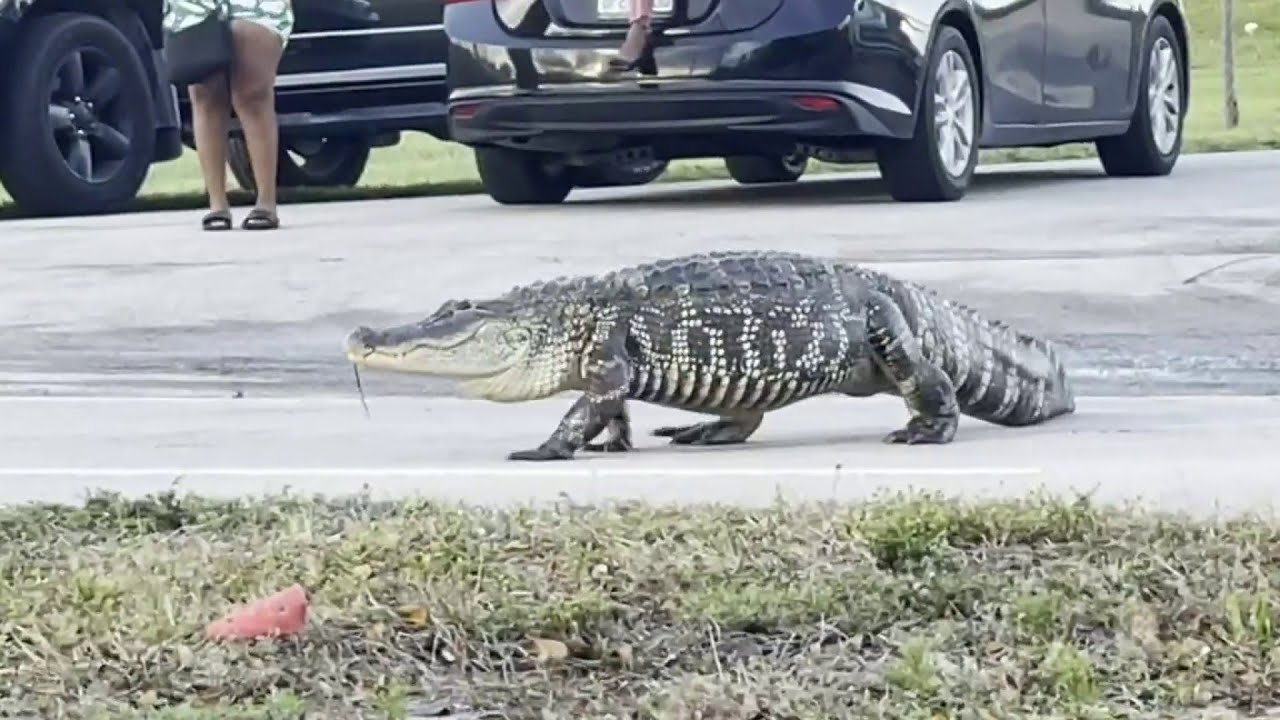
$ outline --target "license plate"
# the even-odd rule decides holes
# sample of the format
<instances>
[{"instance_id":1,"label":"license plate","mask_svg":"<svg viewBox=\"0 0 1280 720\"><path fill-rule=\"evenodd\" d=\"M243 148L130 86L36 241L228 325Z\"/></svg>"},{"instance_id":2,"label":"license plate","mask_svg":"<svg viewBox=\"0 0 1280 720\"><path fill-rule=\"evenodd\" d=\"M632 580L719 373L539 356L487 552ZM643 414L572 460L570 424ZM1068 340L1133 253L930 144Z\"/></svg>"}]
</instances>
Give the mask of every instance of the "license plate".
<instances>
[{"instance_id":1,"label":"license plate","mask_svg":"<svg viewBox=\"0 0 1280 720\"><path fill-rule=\"evenodd\" d=\"M602 18L612 19L617 18L627 18L629 14L629 0L597 0L598 16ZM671 14L674 9L674 0L654 0L653 7L653 14L658 15Z\"/></svg>"}]
</instances>

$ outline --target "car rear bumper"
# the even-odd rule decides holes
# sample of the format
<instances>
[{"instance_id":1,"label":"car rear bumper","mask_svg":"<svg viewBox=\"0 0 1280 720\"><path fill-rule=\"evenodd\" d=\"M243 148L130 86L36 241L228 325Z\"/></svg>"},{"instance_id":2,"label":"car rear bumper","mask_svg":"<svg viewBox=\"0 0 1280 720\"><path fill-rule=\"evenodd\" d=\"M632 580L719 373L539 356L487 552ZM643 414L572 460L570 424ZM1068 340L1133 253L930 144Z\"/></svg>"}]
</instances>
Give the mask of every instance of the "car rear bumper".
<instances>
[{"instance_id":1,"label":"car rear bumper","mask_svg":"<svg viewBox=\"0 0 1280 720\"><path fill-rule=\"evenodd\" d=\"M564 85L531 93L510 88L468 88L455 91L449 100L449 136L457 142L472 144L534 139L543 136L582 136L645 137L714 133L752 135L773 134L795 138L854 137L858 136L907 137L912 133L913 113L897 97L873 87L838 81L716 80L680 80L602 85Z\"/></svg>"}]
</instances>

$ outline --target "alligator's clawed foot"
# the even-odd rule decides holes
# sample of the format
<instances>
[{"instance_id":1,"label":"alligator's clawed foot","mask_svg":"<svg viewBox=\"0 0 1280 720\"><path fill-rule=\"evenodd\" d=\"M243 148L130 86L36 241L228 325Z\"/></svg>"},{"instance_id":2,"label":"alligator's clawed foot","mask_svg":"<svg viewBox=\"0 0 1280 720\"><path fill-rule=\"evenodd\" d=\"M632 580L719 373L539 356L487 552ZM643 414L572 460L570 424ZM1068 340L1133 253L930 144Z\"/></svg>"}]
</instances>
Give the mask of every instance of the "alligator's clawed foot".
<instances>
[{"instance_id":1,"label":"alligator's clawed foot","mask_svg":"<svg viewBox=\"0 0 1280 720\"><path fill-rule=\"evenodd\" d=\"M713 421L685 426L666 426L655 429L652 434L658 437L670 437L672 444L683 445L709 445L732 444L744 442L749 434L754 431L758 422L748 427L740 423L727 421Z\"/></svg>"},{"instance_id":2,"label":"alligator's clawed foot","mask_svg":"<svg viewBox=\"0 0 1280 720\"><path fill-rule=\"evenodd\" d=\"M910 420L905 428L890 433L884 437L884 442L892 444L945 444L951 442L954 437L958 424L956 418L942 418L928 419L916 417Z\"/></svg>"},{"instance_id":3,"label":"alligator's clawed foot","mask_svg":"<svg viewBox=\"0 0 1280 720\"><path fill-rule=\"evenodd\" d=\"M572 459L574 454L572 450L563 445L547 442L535 449L511 452L508 456L508 460L533 461L566 460Z\"/></svg>"},{"instance_id":4,"label":"alligator's clawed foot","mask_svg":"<svg viewBox=\"0 0 1280 720\"><path fill-rule=\"evenodd\" d=\"M612 438L602 443L593 443L585 445L582 450L592 452L624 452L632 450L632 445L628 438Z\"/></svg>"}]
</instances>

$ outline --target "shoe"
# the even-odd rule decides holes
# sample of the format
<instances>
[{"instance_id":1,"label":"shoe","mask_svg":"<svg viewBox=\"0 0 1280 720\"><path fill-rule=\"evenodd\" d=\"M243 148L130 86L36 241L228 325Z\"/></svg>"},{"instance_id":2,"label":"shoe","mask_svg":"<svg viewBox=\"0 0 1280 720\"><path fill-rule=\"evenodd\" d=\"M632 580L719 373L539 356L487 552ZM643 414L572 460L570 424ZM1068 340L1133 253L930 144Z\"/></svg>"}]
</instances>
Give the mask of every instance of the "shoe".
<instances>
[{"instance_id":1,"label":"shoe","mask_svg":"<svg viewBox=\"0 0 1280 720\"><path fill-rule=\"evenodd\" d=\"M629 72L633 70L639 70L642 74L651 75L657 75L656 60L653 53L654 45L654 36L648 25L648 21L635 21L628 31L628 35L633 31L642 32L642 45L637 56L633 58L628 58L620 54L609 59L608 64L609 69L616 72Z\"/></svg>"}]
</instances>

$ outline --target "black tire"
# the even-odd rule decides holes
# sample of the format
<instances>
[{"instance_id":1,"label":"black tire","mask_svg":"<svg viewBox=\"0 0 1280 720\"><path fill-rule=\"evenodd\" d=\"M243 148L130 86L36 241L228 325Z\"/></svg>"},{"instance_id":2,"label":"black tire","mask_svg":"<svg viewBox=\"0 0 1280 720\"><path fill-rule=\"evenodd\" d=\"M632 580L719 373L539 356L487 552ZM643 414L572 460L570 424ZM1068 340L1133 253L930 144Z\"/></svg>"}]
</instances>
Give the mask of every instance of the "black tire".
<instances>
[{"instance_id":1,"label":"black tire","mask_svg":"<svg viewBox=\"0 0 1280 720\"><path fill-rule=\"evenodd\" d=\"M361 137L340 137L336 138L281 139L277 164L277 186L281 188L314 187L353 187L358 183L367 165L372 147L368 139ZM256 189L247 144L242 137L232 137L228 146L228 164L239 187L251 192Z\"/></svg>"},{"instance_id":2,"label":"black tire","mask_svg":"<svg viewBox=\"0 0 1280 720\"><path fill-rule=\"evenodd\" d=\"M634 186L647 184L655 180L665 172L669 162L661 159L636 163L611 163L573 168L573 183L574 187L591 188Z\"/></svg>"},{"instance_id":3,"label":"black tire","mask_svg":"<svg viewBox=\"0 0 1280 720\"><path fill-rule=\"evenodd\" d=\"M809 158L802 153L797 152L784 156L731 156L724 159L725 166L731 178L740 184L757 184L795 182L802 176L807 168Z\"/></svg>"},{"instance_id":4,"label":"black tire","mask_svg":"<svg viewBox=\"0 0 1280 720\"><path fill-rule=\"evenodd\" d=\"M877 149L877 164L893 198L899 201L953 201L962 198L967 190L977 165L979 153L977 140L982 122L981 110L982 86L970 49L962 34L954 27L942 26L930 50L924 76L924 82L912 137L905 140L892 139L883 141ZM951 173L941 160L935 116L937 77L940 65L949 59L950 52L959 58L968 74L972 112L969 156L961 172Z\"/></svg>"},{"instance_id":5,"label":"black tire","mask_svg":"<svg viewBox=\"0 0 1280 720\"><path fill-rule=\"evenodd\" d=\"M1095 143L1099 158L1107 174L1113 176L1155 176L1168 175L1176 164L1182 145L1187 95L1182 74L1185 53L1170 22L1164 16L1156 16L1149 27L1142 54L1142 68L1137 101L1128 131L1122 135L1098 139ZM1166 152L1157 144L1155 128L1151 119L1148 91L1152 71L1152 54L1157 45L1166 42L1173 55L1172 89L1177 101L1175 137Z\"/></svg>"},{"instance_id":6,"label":"black tire","mask_svg":"<svg viewBox=\"0 0 1280 720\"><path fill-rule=\"evenodd\" d=\"M154 106L146 70L134 47L119 29L97 16L67 12L32 18L26 22L16 44L10 80L0 103L0 177L17 204L28 212L43 215L86 215L118 210L134 199L146 178L154 154L155 132ZM89 148L86 153L74 152L80 146ZM80 173L71 168L74 161Z\"/></svg>"},{"instance_id":7,"label":"black tire","mask_svg":"<svg viewBox=\"0 0 1280 720\"><path fill-rule=\"evenodd\" d=\"M486 192L499 204L554 204L562 202L573 188L573 181L570 170L566 166L552 167L540 153L493 147L479 147L474 150L477 170Z\"/></svg>"}]
</instances>

